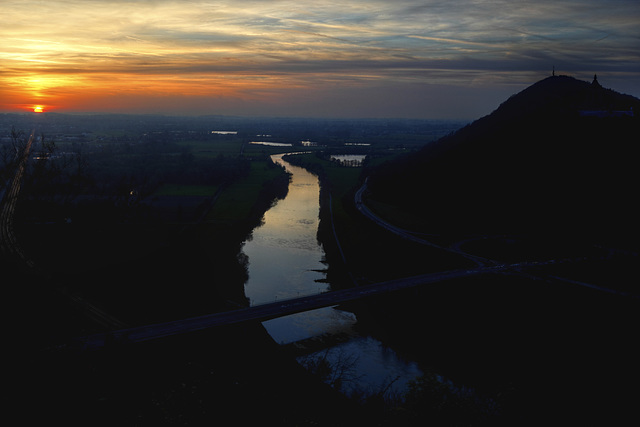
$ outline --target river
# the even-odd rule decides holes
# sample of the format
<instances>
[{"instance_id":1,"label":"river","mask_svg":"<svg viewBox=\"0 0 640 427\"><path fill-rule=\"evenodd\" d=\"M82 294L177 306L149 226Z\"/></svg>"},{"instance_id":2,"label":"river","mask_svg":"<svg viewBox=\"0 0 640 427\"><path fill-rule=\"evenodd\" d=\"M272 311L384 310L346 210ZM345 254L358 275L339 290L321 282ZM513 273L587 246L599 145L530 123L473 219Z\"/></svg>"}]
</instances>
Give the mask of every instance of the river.
<instances>
[{"instance_id":1,"label":"river","mask_svg":"<svg viewBox=\"0 0 640 427\"><path fill-rule=\"evenodd\" d=\"M287 196L278 202L265 213L263 224L254 229L251 237L243 244L243 252L248 258L249 279L245 285L245 294L253 306L278 300L330 291L330 285L326 281L324 251L317 239L319 220L319 194L320 190L318 178L304 169L290 164L281 159L283 155L273 155L272 159L286 168L292 175ZM298 362L306 366L311 366L321 360L327 360L333 367L342 369L341 378L329 377L328 381L339 379L341 389L345 394L360 393L369 394L378 392L383 389L395 396L401 395L409 382L423 374L416 363L405 359L373 337L360 334L355 328L357 320L354 314L329 307L267 321L262 324L274 340L282 344L290 344L312 339L326 343L319 351L316 345L313 351L298 357Z\"/></svg>"}]
</instances>

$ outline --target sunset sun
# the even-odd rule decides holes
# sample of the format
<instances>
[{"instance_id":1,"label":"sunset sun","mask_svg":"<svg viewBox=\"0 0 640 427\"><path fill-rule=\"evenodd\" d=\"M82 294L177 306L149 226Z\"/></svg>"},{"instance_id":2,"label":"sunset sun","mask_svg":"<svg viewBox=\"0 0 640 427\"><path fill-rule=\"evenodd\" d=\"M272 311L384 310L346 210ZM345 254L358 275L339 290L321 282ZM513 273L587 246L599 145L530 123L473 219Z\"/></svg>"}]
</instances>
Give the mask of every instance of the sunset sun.
<instances>
[{"instance_id":1,"label":"sunset sun","mask_svg":"<svg viewBox=\"0 0 640 427\"><path fill-rule=\"evenodd\" d=\"M36 105L38 106L34 106L33 111L35 113L43 113L44 111L44 107L40 105Z\"/></svg>"}]
</instances>

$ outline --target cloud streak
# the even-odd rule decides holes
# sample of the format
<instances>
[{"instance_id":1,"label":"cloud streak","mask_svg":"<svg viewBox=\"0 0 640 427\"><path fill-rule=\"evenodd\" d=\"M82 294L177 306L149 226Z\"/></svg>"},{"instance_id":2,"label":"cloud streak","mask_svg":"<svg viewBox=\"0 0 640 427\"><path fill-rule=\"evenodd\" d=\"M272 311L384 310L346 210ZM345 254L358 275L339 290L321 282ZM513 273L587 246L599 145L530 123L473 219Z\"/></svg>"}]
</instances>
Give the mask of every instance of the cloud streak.
<instances>
[{"instance_id":1,"label":"cloud streak","mask_svg":"<svg viewBox=\"0 0 640 427\"><path fill-rule=\"evenodd\" d=\"M90 96L96 100L96 108L108 109L109 100L122 109L118 96L133 99L137 93L141 102L175 96L185 112L202 112L202 98L226 99L229 106L248 101L265 104L273 112L273 100L278 98L280 114L297 113L302 91L338 102L338 93L361 95L366 88L389 95L401 85L419 92L436 85L479 92L517 90L548 74L551 67L580 77L605 72L618 90L640 93L640 29L640 4L636 1L525 1L361 1L189 1L166 0L128 1L74 0L45 2L4 0L0 7L6 25L0 29L0 88L5 110L36 102L49 102L52 107L69 110L90 104ZM225 113L223 104L214 102L207 112ZM379 115L393 115L397 112L381 105ZM359 115L353 99L348 100L354 110L343 114ZM189 108L188 96L196 97L193 111Z\"/></svg>"}]
</instances>

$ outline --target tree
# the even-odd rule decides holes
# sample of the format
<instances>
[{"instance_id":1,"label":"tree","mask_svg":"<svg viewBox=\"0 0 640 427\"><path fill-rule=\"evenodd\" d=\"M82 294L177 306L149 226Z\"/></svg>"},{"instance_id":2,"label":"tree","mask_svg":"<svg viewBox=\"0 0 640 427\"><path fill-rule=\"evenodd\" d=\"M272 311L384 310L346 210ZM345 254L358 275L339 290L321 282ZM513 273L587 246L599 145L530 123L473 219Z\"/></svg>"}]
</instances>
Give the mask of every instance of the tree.
<instances>
[{"instance_id":1,"label":"tree","mask_svg":"<svg viewBox=\"0 0 640 427\"><path fill-rule=\"evenodd\" d=\"M358 362L358 356L353 354L348 354L344 351L340 349L333 351L327 349L320 355L312 355L307 357L302 361L302 365L311 373L318 376L323 382L340 391L345 384L356 381L359 377L356 370L356 366Z\"/></svg>"}]
</instances>

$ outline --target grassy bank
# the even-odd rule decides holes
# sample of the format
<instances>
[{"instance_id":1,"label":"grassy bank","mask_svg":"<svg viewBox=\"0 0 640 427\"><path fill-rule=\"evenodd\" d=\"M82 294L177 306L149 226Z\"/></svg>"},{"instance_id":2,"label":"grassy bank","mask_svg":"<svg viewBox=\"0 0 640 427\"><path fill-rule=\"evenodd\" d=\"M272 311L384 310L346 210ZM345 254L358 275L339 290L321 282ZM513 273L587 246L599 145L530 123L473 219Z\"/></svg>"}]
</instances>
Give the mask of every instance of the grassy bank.
<instances>
[{"instance_id":1,"label":"grassy bank","mask_svg":"<svg viewBox=\"0 0 640 427\"><path fill-rule=\"evenodd\" d=\"M355 207L354 198L355 193L365 178L366 169L344 167L314 154L305 154L286 157L287 161L310 170L319 176L321 185L321 220L319 232L329 263L329 273L332 286L345 287L376 282L433 271L438 271L468 265L457 257L429 247L406 241L385 230L363 217Z\"/></svg>"},{"instance_id":2,"label":"grassy bank","mask_svg":"<svg viewBox=\"0 0 640 427\"><path fill-rule=\"evenodd\" d=\"M583 281L624 291L634 288L621 277L631 271L636 256L629 254L606 255L605 248L586 246L580 241L558 241L517 239L497 236L493 239L478 238L462 240L462 247L472 253L506 262L586 256L600 257L596 265L584 266L585 262L553 265L535 272L544 276L494 275L446 282L349 304L345 308L356 312L360 329L418 361L428 374L411 389L407 402L387 406L387 411L379 417L381 424L397 425L428 422L440 425L525 425L538 423L555 413L568 423L604 422L608 419L622 420L633 406L623 386L625 377L637 378L633 371L637 351L632 350L632 330L637 321L637 300L579 285ZM361 284L431 271L464 268L468 266L462 259L435 249L422 247L396 238L362 217L353 205L353 195L363 178L357 170L347 170L314 155L291 156L291 162L309 168L319 175L324 192L320 234L333 275L332 286L353 286L350 275ZM421 222L419 218L407 217L393 207L373 202L372 206L388 220L411 229ZM347 261L342 263L331 227L332 220ZM544 280L546 274L568 277L569 281ZM433 379L440 375L453 381L445 383ZM333 217L328 209L329 193L332 197Z\"/></svg>"},{"instance_id":3,"label":"grassy bank","mask_svg":"<svg viewBox=\"0 0 640 427\"><path fill-rule=\"evenodd\" d=\"M45 292L58 288L64 288L82 297L128 324L141 324L169 320L233 308L246 303L243 284L246 279L246 261L238 257L241 244L253 227L258 224L274 198L280 197L287 192L288 175L267 158L253 160L246 176L224 187L167 184L160 189L169 205L115 206L107 200L94 203L83 211L78 210L71 223L19 223L19 242L38 268L38 274L32 278L33 285ZM43 329L51 333L51 340L80 333L95 326L78 324L77 330L69 329L69 322L61 320L65 327L57 328L55 316L43 324ZM206 204L219 189L219 195L202 221L198 221ZM168 214L172 210L182 210L182 215ZM202 200L189 206L185 200ZM160 216L154 209L164 212ZM47 317L46 309L41 315Z\"/></svg>"},{"instance_id":4,"label":"grassy bank","mask_svg":"<svg viewBox=\"0 0 640 427\"><path fill-rule=\"evenodd\" d=\"M273 164L270 160L266 158L262 160L255 160L251 161L249 173L244 179L235 182L224 189L213 207L205 217L206 223L232 223L249 217L256 213L254 207L262 197L261 194L271 183L284 179L285 175L283 169ZM283 191L281 190L271 195L274 197L283 197Z\"/></svg>"}]
</instances>

